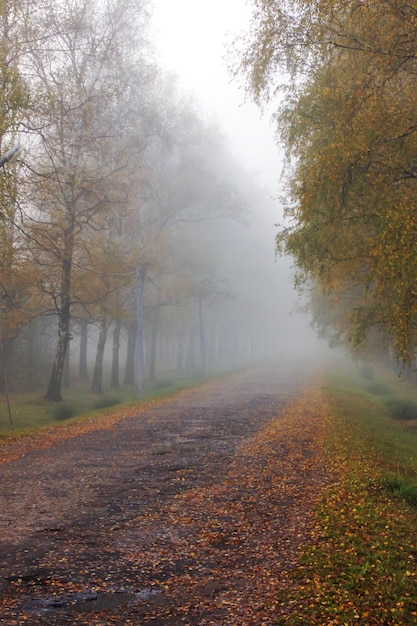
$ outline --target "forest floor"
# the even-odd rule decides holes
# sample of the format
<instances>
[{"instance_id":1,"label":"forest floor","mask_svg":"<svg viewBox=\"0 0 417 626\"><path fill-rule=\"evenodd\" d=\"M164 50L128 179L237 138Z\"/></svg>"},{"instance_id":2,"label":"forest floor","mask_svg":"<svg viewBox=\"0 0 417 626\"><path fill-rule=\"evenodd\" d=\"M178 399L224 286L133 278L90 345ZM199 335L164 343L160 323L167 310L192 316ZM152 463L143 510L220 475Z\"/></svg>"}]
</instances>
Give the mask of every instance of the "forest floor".
<instances>
[{"instance_id":1,"label":"forest floor","mask_svg":"<svg viewBox=\"0 0 417 626\"><path fill-rule=\"evenodd\" d=\"M202 385L137 410L82 422L77 422L33 436L18 439L0 446L0 624L60 625L190 625L259 626L276 624L287 608L276 597L292 585L290 571L295 567L302 547L315 539L312 509L328 479L321 449L323 429L321 403L316 391L309 390L309 380L284 369L253 370Z\"/></svg>"}]
</instances>

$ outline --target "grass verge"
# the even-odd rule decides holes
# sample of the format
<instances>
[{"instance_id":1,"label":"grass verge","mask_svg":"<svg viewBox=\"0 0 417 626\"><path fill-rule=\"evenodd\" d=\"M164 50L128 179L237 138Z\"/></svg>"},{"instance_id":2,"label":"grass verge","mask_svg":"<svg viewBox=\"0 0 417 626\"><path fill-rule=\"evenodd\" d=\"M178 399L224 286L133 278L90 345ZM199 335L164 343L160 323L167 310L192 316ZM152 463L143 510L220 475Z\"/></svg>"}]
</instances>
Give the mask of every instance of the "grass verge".
<instances>
[{"instance_id":1,"label":"grass verge","mask_svg":"<svg viewBox=\"0 0 417 626\"><path fill-rule=\"evenodd\" d=\"M307 546L293 575L293 587L278 598L279 614L276 624L307 625L348 625L417 624L417 547L415 539L417 526L417 424L394 419L386 404L386 398L371 393L360 379L333 379L323 393L326 424L325 452L331 480L317 506L313 536L317 538L311 545ZM401 390L404 395L415 393L413 388ZM398 385L394 376L392 385Z\"/></svg>"},{"instance_id":2,"label":"grass verge","mask_svg":"<svg viewBox=\"0 0 417 626\"><path fill-rule=\"evenodd\" d=\"M39 392L15 393L10 394L10 404L12 417L13 429L11 427L5 395L0 393L0 443L25 435L31 435L52 427L56 427L94 417L107 415L118 410L123 411L131 407L135 409L155 400L167 398L181 391L230 375L231 372L218 372L206 377L188 376L165 378L154 383L146 386L143 396L139 396L137 390L127 387L108 390L101 394L92 393L86 383L78 383L63 391L64 402L53 402L45 400Z\"/></svg>"}]
</instances>

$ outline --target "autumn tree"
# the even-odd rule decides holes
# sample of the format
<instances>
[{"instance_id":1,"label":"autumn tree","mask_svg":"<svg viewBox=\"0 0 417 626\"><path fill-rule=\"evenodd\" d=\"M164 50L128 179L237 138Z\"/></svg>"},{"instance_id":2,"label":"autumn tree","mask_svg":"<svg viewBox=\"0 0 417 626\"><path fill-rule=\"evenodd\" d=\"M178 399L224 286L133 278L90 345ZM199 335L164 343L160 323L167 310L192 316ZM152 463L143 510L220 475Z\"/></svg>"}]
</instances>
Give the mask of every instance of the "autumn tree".
<instances>
[{"instance_id":1,"label":"autumn tree","mask_svg":"<svg viewBox=\"0 0 417 626\"><path fill-rule=\"evenodd\" d=\"M1 87L0 110L0 158L4 157L12 144L17 142L17 138L20 125L26 118L29 102L29 94L28 87L20 70L19 61L23 49L22 34L18 23L21 18L21 3L17 1L7 1L0 4L0 30L1 34L0 53L0 81ZM16 229L15 224L16 203L18 193L17 172L14 165L4 164L0 171L0 203L1 209L0 218L0 236L1 246L0 269L4 273L1 277L3 288L7 291L8 280L6 274L11 268L14 254Z\"/></svg>"},{"instance_id":2,"label":"autumn tree","mask_svg":"<svg viewBox=\"0 0 417 626\"><path fill-rule=\"evenodd\" d=\"M412 362L416 350L417 299L417 269L414 252L417 229L415 198L417 130L415 85L417 42L417 10L408 3L395 0L371 2L277 2L256 0L252 40L247 42L240 69L246 74L250 91L259 102L281 89L286 88L286 98L281 100L276 117L280 134L287 148L287 226L278 236L278 248L293 255L298 269L297 283L310 289L311 280L329 294L332 305L345 307L349 339L358 345L374 330L394 349L398 359L406 363ZM348 297L349 292L362 295L359 299Z\"/></svg>"},{"instance_id":3,"label":"autumn tree","mask_svg":"<svg viewBox=\"0 0 417 626\"><path fill-rule=\"evenodd\" d=\"M74 272L87 270L81 263L86 245L91 243L91 233L107 227L112 209L121 202L119 174L128 165L129 155L126 144L129 129L121 127L118 108L129 88L126 79L131 68L133 80L139 78L133 67L136 51L135 36L138 19L144 15L145 4L126 0L98 2L75 0L69 3L59 3L43 0L34 7L29 4L25 24L29 46L26 67L31 76L33 99L32 127L37 139L33 141L33 151L37 161L32 180L32 201L36 208L31 210L32 230L40 246L41 256L48 252L50 261L45 279L45 291L50 295L58 321L58 341L46 398L61 401L61 386L66 353L70 336L71 309L74 301Z\"/></svg>"},{"instance_id":4,"label":"autumn tree","mask_svg":"<svg viewBox=\"0 0 417 626\"><path fill-rule=\"evenodd\" d=\"M6 355L6 361L10 360L13 341L21 328L32 317L34 304L33 294L36 289L37 280L32 268L30 256L25 242L19 235L19 217L18 204L21 175L20 164L5 163L0 169L0 344L0 348ZM26 119L29 102L29 89L20 69L20 62L24 49L24 43L21 30L22 4L19 0L9 0L0 3L0 80L1 87L0 106L0 157L4 159L8 151L19 139L19 133ZM3 371L0 384L3 385Z\"/></svg>"}]
</instances>

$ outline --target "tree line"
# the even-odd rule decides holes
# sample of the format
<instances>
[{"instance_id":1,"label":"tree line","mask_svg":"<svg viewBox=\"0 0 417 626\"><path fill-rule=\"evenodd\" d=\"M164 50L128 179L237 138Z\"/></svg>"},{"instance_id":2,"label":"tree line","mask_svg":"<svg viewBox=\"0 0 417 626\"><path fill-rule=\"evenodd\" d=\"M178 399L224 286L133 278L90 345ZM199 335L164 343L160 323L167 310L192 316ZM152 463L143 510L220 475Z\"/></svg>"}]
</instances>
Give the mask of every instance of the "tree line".
<instances>
[{"instance_id":1,"label":"tree line","mask_svg":"<svg viewBox=\"0 0 417 626\"><path fill-rule=\"evenodd\" d=\"M105 348L111 331L111 385L136 384L142 390L145 376L154 379L158 349L165 362L178 369L195 368L204 373L208 362L238 348L230 345L230 322L214 313L216 303L225 303L231 296L230 289L205 251L203 232L214 239L217 231L210 224L216 220L241 220L245 212L245 194L234 162L216 125L203 117L190 99L178 93L173 77L165 74L155 61L150 30L151 4L145 0L3 0L0 4L0 74L2 86L0 101L0 156L18 141L25 149L22 157L0 170L0 340L16 388L41 383L39 374L46 367L51 371L45 397L60 402L68 366L71 341L76 336L79 349L77 376L88 378L88 329L95 328L96 350L91 387L96 393L102 391ZM123 342L124 380L121 376L120 350ZM244 352L249 351L247 338L242 338Z\"/></svg>"},{"instance_id":2,"label":"tree line","mask_svg":"<svg viewBox=\"0 0 417 626\"><path fill-rule=\"evenodd\" d=\"M417 97L415 87L417 71L417 6L403 0L319 0L312 2L301 0L253 0L252 30L241 39L233 71L244 78L249 93L259 103L275 103L275 117L279 136L286 148L285 198L286 222L277 235L277 250L293 255L297 286L307 293L314 324L334 344L348 345L363 356L387 355L403 365L414 367L417 341Z\"/></svg>"}]
</instances>

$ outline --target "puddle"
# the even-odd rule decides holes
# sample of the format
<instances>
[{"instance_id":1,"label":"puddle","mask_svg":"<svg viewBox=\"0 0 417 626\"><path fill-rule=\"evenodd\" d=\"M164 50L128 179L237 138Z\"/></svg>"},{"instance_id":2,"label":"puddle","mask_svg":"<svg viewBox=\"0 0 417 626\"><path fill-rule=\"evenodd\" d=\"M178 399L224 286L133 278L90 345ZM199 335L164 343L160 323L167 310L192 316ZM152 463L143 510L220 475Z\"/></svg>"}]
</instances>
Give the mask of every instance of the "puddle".
<instances>
[{"instance_id":1,"label":"puddle","mask_svg":"<svg viewBox=\"0 0 417 626\"><path fill-rule=\"evenodd\" d=\"M137 595L133 593L125 592L115 592L113 593L87 594L78 594L85 596L91 596L77 599L76 603L69 607L68 608L70 609L65 611L72 615L78 614L99 612L100 611L107 611L117 607L131 603L138 600Z\"/></svg>"},{"instance_id":2,"label":"puddle","mask_svg":"<svg viewBox=\"0 0 417 626\"><path fill-rule=\"evenodd\" d=\"M115 608L129 604L133 604L149 600L153 597L161 594L163 590L154 588L143 588L137 592L121 591L97 593L93 592L77 593L73 595L58 598L46 597L33 599L26 602L19 609L28 611L40 616L55 614L76 615L106 611L110 611Z\"/></svg>"}]
</instances>

